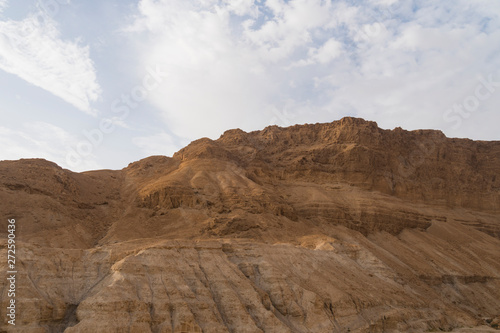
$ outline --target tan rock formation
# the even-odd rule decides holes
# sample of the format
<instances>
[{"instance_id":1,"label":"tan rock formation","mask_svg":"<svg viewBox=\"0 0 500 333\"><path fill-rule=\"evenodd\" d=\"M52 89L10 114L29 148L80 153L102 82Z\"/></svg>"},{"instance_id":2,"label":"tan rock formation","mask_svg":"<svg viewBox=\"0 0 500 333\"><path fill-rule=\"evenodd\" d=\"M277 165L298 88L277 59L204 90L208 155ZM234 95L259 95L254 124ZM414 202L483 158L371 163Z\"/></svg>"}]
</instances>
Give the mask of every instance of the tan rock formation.
<instances>
[{"instance_id":1,"label":"tan rock formation","mask_svg":"<svg viewBox=\"0 0 500 333\"><path fill-rule=\"evenodd\" d=\"M500 142L478 142L462 139L448 139L439 131L382 130L374 123L351 117L327 124L300 125L284 128L272 126L258 132L228 131L217 140L199 139L171 157L155 156L134 163L119 171L106 170L74 173L43 160L0 161L0 234L2 258L6 258L7 219L16 218L17 260L16 327L6 324L7 280L2 280L0 331L17 332L422 332L436 330L493 331L500 318ZM0 265L6 273L6 259Z\"/></svg>"}]
</instances>

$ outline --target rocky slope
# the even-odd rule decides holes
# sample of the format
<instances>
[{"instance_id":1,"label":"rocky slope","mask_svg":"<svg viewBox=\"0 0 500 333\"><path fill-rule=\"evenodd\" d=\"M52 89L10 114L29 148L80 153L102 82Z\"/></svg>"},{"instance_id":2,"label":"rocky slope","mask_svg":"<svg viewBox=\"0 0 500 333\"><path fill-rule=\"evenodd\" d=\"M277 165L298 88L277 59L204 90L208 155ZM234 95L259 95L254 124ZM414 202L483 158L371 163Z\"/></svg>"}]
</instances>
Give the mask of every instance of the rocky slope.
<instances>
[{"instance_id":1,"label":"rocky slope","mask_svg":"<svg viewBox=\"0 0 500 333\"><path fill-rule=\"evenodd\" d=\"M0 331L17 332L419 332L444 330L493 331L500 318L500 143L447 138L439 131L382 130L374 123L350 117L331 123L280 128L273 126L257 132L227 131L217 140L199 139L170 157L155 156L130 164L126 169L73 173L45 160L0 161L0 235L2 256L6 259L7 219L17 219L17 319L15 328L7 324L7 280L1 281ZM7 272L5 259L1 268Z\"/></svg>"}]
</instances>

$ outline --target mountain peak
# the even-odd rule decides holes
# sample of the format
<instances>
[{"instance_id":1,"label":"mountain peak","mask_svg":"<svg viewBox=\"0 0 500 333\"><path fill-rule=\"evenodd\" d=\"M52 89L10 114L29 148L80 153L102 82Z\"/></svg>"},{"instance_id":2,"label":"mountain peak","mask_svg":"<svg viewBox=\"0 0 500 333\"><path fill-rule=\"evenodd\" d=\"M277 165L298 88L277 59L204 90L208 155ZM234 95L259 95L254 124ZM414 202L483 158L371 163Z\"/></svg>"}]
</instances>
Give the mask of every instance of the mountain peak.
<instances>
[{"instance_id":1,"label":"mountain peak","mask_svg":"<svg viewBox=\"0 0 500 333\"><path fill-rule=\"evenodd\" d=\"M500 302L500 143L446 138L439 130L381 130L375 122L349 117L329 123L296 125L284 128L275 126L247 133L239 129L226 131L217 141L202 137L171 156L152 156L130 164L122 170L101 170L77 174L44 160L0 161L0 204L6 248L8 219L16 219L16 259L19 265L17 304L23 304L17 322L20 330L54 331L221 332L324 332L449 331L460 326L471 327L500 322ZM0 331L8 331L5 321L0 324ZM0 287L9 290L5 278Z\"/></svg>"}]
</instances>

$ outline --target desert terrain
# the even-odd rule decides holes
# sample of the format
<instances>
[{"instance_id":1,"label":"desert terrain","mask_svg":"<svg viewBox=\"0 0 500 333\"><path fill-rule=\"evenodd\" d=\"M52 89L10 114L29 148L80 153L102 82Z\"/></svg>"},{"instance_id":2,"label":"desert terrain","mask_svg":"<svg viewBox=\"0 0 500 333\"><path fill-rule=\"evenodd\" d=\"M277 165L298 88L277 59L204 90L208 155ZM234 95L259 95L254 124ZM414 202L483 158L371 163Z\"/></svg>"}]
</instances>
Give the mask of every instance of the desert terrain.
<instances>
[{"instance_id":1,"label":"desert terrain","mask_svg":"<svg viewBox=\"0 0 500 333\"><path fill-rule=\"evenodd\" d=\"M8 325L8 280L1 279L0 310L2 332L211 332L495 332L500 323L500 143L448 138L438 130L383 130L373 122L348 117L331 123L300 125L285 128L271 126L259 131L228 130L217 141L205 138L193 142L172 156L153 156L130 164L122 170L103 170L75 173L40 158L0 162L1 269L7 273L7 220L16 220L16 326Z\"/></svg>"}]
</instances>

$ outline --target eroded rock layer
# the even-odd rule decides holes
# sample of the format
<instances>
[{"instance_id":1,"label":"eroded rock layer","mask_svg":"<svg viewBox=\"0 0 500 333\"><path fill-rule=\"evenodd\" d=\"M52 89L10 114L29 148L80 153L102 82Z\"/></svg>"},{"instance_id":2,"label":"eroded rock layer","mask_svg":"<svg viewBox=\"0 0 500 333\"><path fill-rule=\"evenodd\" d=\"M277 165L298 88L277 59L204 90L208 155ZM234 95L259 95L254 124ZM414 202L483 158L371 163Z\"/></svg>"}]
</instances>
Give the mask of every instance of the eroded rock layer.
<instances>
[{"instance_id":1,"label":"eroded rock layer","mask_svg":"<svg viewBox=\"0 0 500 333\"><path fill-rule=\"evenodd\" d=\"M346 117L338 122L282 128L274 126L256 132L228 131L217 140L203 139L194 142L171 157L155 156L130 164L126 169L73 173L45 160L0 161L0 197L2 257L6 258L7 219L16 218L17 260L17 326L7 325L7 280L2 280L0 331L25 332L419 332L438 330L494 330L500 317L500 143L447 138L439 131L381 130L375 123ZM8 271L4 259L1 269Z\"/></svg>"}]
</instances>

